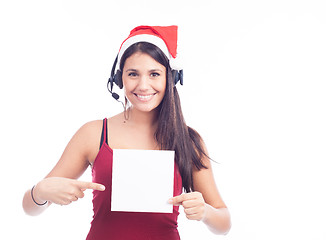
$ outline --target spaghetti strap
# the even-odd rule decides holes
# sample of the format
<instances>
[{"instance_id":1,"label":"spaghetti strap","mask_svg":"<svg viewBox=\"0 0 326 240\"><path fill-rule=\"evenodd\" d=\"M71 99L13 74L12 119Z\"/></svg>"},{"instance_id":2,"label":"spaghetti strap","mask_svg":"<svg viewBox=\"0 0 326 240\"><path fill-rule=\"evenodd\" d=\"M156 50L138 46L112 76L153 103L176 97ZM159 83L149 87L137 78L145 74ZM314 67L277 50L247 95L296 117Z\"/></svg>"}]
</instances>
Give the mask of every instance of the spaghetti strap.
<instances>
[{"instance_id":1,"label":"spaghetti strap","mask_svg":"<svg viewBox=\"0 0 326 240\"><path fill-rule=\"evenodd\" d=\"M107 118L104 118L103 120L103 124L101 138L100 147L98 148L102 148L101 147L105 141L106 144L108 144L107 133Z\"/></svg>"}]
</instances>

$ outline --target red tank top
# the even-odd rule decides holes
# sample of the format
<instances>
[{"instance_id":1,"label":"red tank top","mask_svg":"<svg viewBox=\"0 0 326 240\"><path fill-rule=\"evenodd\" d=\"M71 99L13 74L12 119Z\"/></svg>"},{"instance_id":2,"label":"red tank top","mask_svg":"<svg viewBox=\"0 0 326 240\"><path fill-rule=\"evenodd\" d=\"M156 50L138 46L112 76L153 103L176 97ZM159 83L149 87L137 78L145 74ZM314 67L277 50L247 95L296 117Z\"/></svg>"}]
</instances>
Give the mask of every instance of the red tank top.
<instances>
[{"instance_id":1,"label":"red tank top","mask_svg":"<svg viewBox=\"0 0 326 240\"><path fill-rule=\"evenodd\" d=\"M115 212L111 211L111 198L112 164L113 151L107 143L107 119L104 119L102 135L103 142L93 165L92 174L93 182L104 184L106 188L104 192L93 190L93 208L94 214L87 240L175 240L180 239L177 227L177 219L179 214L177 205L173 207L173 213L155 213L121 212ZM182 180L176 164L175 166L174 177L174 196L180 195L182 192ZM151 194L150 189L147 194Z\"/></svg>"}]
</instances>

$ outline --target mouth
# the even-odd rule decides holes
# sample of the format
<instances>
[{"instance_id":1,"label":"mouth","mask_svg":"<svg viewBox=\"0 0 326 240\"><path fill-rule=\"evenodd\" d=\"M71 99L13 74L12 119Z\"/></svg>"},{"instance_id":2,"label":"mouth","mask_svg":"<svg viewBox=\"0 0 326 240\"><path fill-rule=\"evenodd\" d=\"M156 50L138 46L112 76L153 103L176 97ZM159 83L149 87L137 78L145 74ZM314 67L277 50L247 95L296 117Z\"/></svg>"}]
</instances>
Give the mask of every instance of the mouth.
<instances>
[{"instance_id":1,"label":"mouth","mask_svg":"<svg viewBox=\"0 0 326 240\"><path fill-rule=\"evenodd\" d=\"M143 102L145 102L149 101L153 98L156 93L150 94L138 94L134 93L134 94L137 98L139 100Z\"/></svg>"}]
</instances>

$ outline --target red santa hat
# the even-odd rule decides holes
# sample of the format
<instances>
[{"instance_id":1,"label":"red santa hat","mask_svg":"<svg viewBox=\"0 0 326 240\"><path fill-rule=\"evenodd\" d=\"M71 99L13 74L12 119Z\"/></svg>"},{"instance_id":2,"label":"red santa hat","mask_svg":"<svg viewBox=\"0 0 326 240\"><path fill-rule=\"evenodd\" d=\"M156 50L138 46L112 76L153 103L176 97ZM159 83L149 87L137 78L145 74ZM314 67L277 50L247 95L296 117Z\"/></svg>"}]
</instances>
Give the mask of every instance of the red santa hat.
<instances>
[{"instance_id":1,"label":"red santa hat","mask_svg":"<svg viewBox=\"0 0 326 240\"><path fill-rule=\"evenodd\" d=\"M117 70L119 67L121 58L124 53L129 47L135 43L140 42L148 42L153 44L162 50L162 51L166 56L169 60L170 67L174 70L180 70L182 69L179 65L177 57L177 34L178 26L174 25L170 26L139 26L131 30L130 34L127 39L124 40L121 46L118 54L117 65Z\"/></svg>"}]
</instances>

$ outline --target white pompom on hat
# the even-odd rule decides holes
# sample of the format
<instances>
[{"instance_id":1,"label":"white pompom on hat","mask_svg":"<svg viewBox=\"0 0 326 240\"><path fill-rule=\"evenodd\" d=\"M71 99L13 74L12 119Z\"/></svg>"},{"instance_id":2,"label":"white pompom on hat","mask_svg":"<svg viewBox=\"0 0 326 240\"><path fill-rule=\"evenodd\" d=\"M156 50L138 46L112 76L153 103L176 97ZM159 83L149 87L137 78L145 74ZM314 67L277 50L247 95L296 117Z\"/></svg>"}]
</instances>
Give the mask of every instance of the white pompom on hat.
<instances>
[{"instance_id":1,"label":"white pompom on hat","mask_svg":"<svg viewBox=\"0 0 326 240\"><path fill-rule=\"evenodd\" d=\"M115 73L119 69L121 57L128 48L135 43L140 42L148 42L153 44L162 50L162 51L166 56L169 60L169 63L172 70L180 70L182 69L180 61L177 57L177 36L178 26L173 25L171 26L139 26L133 29L130 33L127 39L125 39L121 45L118 55L116 69Z\"/></svg>"}]
</instances>

